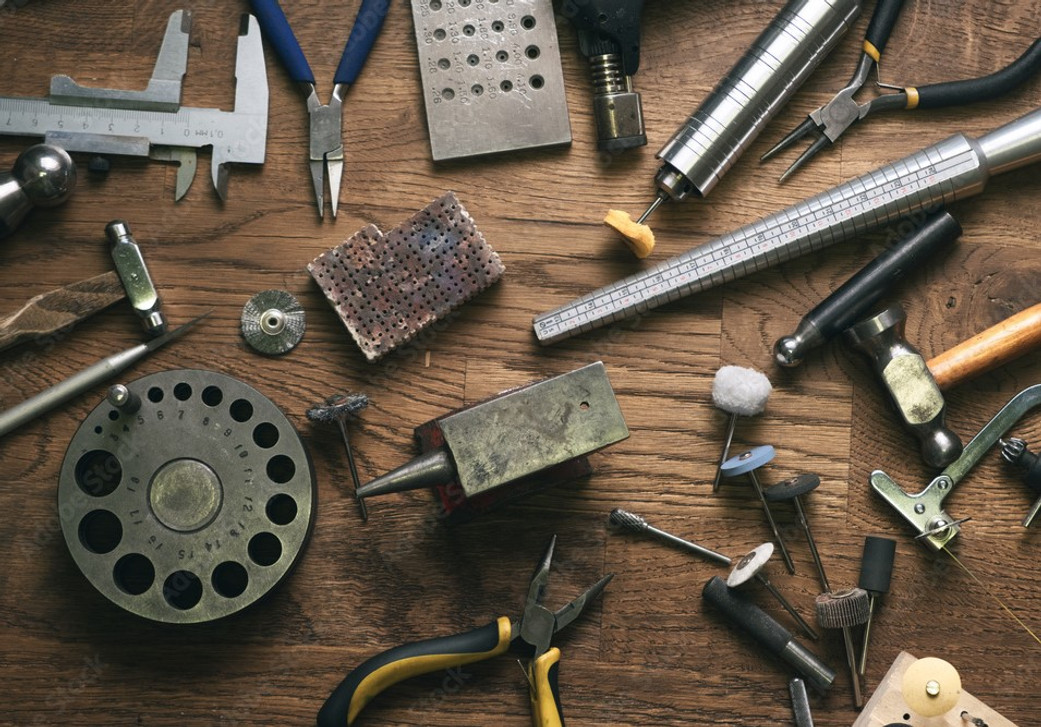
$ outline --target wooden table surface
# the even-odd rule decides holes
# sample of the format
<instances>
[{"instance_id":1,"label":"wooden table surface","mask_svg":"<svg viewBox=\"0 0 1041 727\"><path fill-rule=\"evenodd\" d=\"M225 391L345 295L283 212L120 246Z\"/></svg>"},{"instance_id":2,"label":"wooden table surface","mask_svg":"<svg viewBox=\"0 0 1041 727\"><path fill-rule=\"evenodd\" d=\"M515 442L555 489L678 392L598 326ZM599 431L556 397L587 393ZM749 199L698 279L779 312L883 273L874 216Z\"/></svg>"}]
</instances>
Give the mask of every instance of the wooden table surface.
<instances>
[{"instance_id":1,"label":"wooden table surface","mask_svg":"<svg viewBox=\"0 0 1041 727\"><path fill-rule=\"evenodd\" d=\"M270 123L265 164L232 168L228 201L220 203L209 184L207 153L188 197L174 204L174 167L120 156L104 179L89 175L83 154L79 187L64 207L35 211L0 250L0 315L45 291L110 269L103 226L115 217L129 220L175 324L213 309L200 329L133 367L122 380L179 367L210 369L239 378L271 398L298 428L315 462L319 506L313 536L297 570L266 600L224 621L181 628L146 622L110 604L80 573L67 551L56 513L56 484L66 446L105 391L98 388L2 439L0 536L0 722L7 724L150 725L310 725L327 694L354 665L392 645L476 627L521 608L531 570L552 533L559 539L547 602L559 605L607 571L617 574L602 599L560 637L562 699L569 725L791 724L786 669L701 602L702 585L726 570L647 539L609 532L605 515L616 506L630 508L664 529L734 555L744 553L770 536L750 489L730 484L713 496L710 483L726 422L709 398L714 372L725 363L766 371L775 387L764 415L740 421L736 446L771 443L778 455L761 475L767 485L808 470L824 480L807 509L833 584L854 584L865 534L889 535L899 541L893 587L877 616L867 676L869 694L900 650L943 657L959 668L965 688L1021 726L1040 723L1041 646L999 609L984 587L999 595L1029 628L1041 632L1041 536L1019 526L1033 495L991 451L948 501L951 514L971 517L954 550L986 587L921 546L867 485L868 472L880 466L911 490L932 478L888 407L866 360L838 342L810 355L800 369L779 370L769 349L811 307L894 239L886 229L661 308L637 320L542 348L531 333L533 315L959 131L975 136L1034 109L1041 97L1041 78L996 101L951 110L877 115L781 187L775 179L792 157L759 166L758 155L846 82L858 55L867 14L708 199L664 206L656 215L657 250L641 263L599 222L609 206L639 212L653 197L654 154L781 7L781 0L648 1L643 15L641 68L636 78L646 114L648 146L613 157L596 152L586 65L567 21L557 23L574 141L570 147L439 164L431 162L408 2L395 0L382 35L344 107L345 174L339 218L317 221L306 161L306 117L303 100L269 49ZM430 491L371 499L368 524L358 518L338 432L306 421L305 409L336 390L364 391L373 401L351 433L363 480L385 472L416 454L411 428L458 406L603 359L632 433L629 439L592 457L594 474L457 529L441 526ZM366 362L306 272L306 263L368 223L390 228L449 189L458 194L506 265L505 277L432 335L374 365ZM890 297L908 310L907 336L929 357L1038 300L1041 175L1033 166L994 178L983 193L952 208L966 230L958 245L901 283ZM144 88L172 5L154 0L34 0L0 9L0 95L44 96L55 73L95 87ZM1041 12L1038 2L909 2L882 65L884 81L921 83L980 75L1009 63L1037 36ZM515 660L505 657L397 685L366 708L358 725L523 725L529 722L526 682ZM0 404L5 408L143 337L137 319L121 304L53 339L0 353ZM236 20L247 2L187 0L195 16L183 104L232 108ZM266 358L248 349L239 332L240 309L252 294L272 287L292 291L307 310L307 332L301 345L284 357ZM967 440L1016 392L1041 380L1041 357L1034 353L948 392L948 423ZM284 3L325 94L358 1ZM817 725L850 725L855 718L840 638L832 632L812 647L840 672L832 692L812 702ZM805 541L791 537L798 573L792 577L775 561L771 577L807 616L819 589ZM7 168L31 139L0 136L0 163ZM1041 422L1027 416L1013 431L1038 445ZM796 535L793 513L777 507L782 526ZM751 597L788 624L776 605L757 592Z\"/></svg>"}]
</instances>

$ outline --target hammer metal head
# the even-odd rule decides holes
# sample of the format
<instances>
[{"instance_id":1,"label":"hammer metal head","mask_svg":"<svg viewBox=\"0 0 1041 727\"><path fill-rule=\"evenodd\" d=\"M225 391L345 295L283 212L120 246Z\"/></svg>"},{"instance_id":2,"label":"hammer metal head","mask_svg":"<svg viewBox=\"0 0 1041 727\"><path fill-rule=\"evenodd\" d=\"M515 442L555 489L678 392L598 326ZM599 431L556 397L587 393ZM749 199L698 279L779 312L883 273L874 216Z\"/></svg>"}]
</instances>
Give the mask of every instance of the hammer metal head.
<instances>
[{"instance_id":1,"label":"hammer metal head","mask_svg":"<svg viewBox=\"0 0 1041 727\"><path fill-rule=\"evenodd\" d=\"M963 447L959 437L945 425L946 408L944 398L921 353L906 341L904 334L906 315L900 306L894 306L855 325L846 331L846 338L852 345L870 358L905 425L921 441L921 453L924 463L937 469L945 467L960 457Z\"/></svg>"}]
</instances>

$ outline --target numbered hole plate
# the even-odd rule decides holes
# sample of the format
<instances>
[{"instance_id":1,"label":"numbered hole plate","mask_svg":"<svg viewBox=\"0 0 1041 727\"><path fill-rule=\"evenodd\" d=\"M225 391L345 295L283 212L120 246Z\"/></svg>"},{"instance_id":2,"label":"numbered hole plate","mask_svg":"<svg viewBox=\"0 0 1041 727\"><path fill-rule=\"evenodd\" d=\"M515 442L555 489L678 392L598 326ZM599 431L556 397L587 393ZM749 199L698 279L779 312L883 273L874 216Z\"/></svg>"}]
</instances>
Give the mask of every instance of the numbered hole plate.
<instances>
[{"instance_id":1,"label":"numbered hole plate","mask_svg":"<svg viewBox=\"0 0 1041 727\"><path fill-rule=\"evenodd\" d=\"M142 399L140 410L126 415L104 401L87 416L66 452L59 480L59 516L66 543L80 570L101 593L126 610L152 620L171 623L195 623L217 619L245 608L273 589L294 567L310 534L315 511L314 474L308 454L292 425L270 400L252 388L226 375L200 370L175 370L149 375L127 386Z\"/></svg>"}]
</instances>

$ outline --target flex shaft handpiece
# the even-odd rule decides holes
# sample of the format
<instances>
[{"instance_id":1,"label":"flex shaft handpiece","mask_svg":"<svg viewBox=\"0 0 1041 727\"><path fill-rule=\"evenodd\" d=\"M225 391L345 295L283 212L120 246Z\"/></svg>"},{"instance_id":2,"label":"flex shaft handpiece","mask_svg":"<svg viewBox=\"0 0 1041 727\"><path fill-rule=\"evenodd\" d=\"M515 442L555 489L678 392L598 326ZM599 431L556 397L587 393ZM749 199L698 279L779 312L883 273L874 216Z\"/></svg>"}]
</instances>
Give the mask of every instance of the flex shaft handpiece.
<instances>
[{"instance_id":1,"label":"flex shaft handpiece","mask_svg":"<svg viewBox=\"0 0 1041 727\"><path fill-rule=\"evenodd\" d=\"M533 327L540 342L546 345L621 319L630 318L664 304L744 276L863 233L918 210L929 209L980 193L990 177L1041 160L1041 108L974 140L960 133L886 166L845 183L629 277L588 294L560 308L537 316Z\"/></svg>"}]
</instances>

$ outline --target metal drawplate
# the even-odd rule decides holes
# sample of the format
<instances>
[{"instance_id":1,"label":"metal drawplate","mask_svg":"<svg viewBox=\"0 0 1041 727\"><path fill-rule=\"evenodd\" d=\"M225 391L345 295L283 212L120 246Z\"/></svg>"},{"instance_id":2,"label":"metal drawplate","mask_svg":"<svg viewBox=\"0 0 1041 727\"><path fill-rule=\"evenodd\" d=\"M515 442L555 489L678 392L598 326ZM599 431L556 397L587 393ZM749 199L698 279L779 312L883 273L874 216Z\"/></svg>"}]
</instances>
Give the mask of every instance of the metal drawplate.
<instances>
[{"instance_id":1,"label":"metal drawplate","mask_svg":"<svg viewBox=\"0 0 1041 727\"><path fill-rule=\"evenodd\" d=\"M938 552L958 535L960 527L943 508L943 501L984 455L1023 415L1041 404L1041 383L1027 388L1015 395L980 431L965 447L961 456L944 470L917 494L907 494L894 480L881 470L874 470L869 477L873 489L901 515L918 533L922 541L931 549Z\"/></svg>"}]
</instances>

